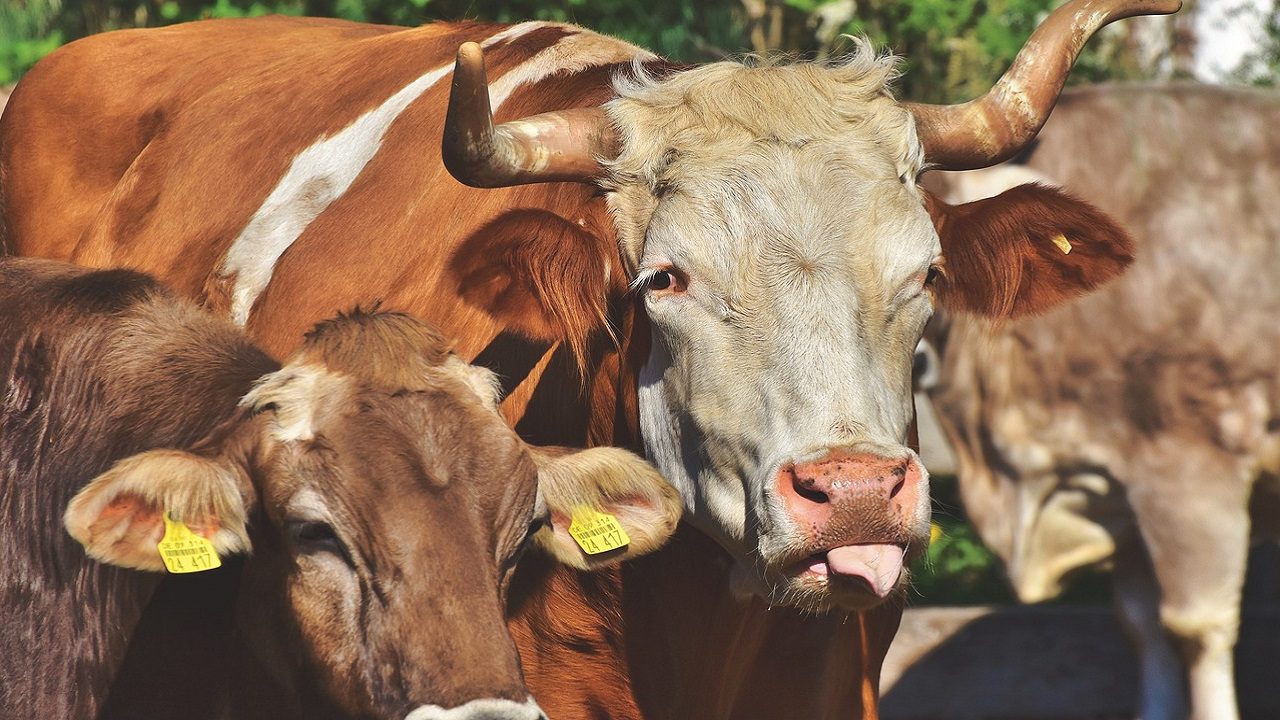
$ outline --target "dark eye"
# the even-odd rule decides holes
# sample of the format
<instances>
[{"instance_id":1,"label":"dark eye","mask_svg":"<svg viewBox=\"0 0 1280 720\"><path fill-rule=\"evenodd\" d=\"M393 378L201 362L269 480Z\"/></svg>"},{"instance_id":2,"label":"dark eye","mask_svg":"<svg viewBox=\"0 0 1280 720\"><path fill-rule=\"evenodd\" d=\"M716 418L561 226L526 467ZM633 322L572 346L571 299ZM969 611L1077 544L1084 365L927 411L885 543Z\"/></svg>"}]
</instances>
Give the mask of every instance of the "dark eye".
<instances>
[{"instance_id":1,"label":"dark eye","mask_svg":"<svg viewBox=\"0 0 1280 720\"><path fill-rule=\"evenodd\" d=\"M925 279L925 286L931 286L941 277L942 272L940 267L936 265L931 265L928 270Z\"/></svg>"},{"instance_id":2,"label":"dark eye","mask_svg":"<svg viewBox=\"0 0 1280 720\"><path fill-rule=\"evenodd\" d=\"M310 553L329 552L345 558L346 554L341 542L332 527L327 522L307 520L305 521L293 521L288 524L288 532L295 547L299 553Z\"/></svg>"},{"instance_id":3,"label":"dark eye","mask_svg":"<svg viewBox=\"0 0 1280 720\"><path fill-rule=\"evenodd\" d=\"M664 290L668 289L673 285L674 281L672 274L668 271L659 271L650 276L648 287L653 290Z\"/></svg>"}]
</instances>

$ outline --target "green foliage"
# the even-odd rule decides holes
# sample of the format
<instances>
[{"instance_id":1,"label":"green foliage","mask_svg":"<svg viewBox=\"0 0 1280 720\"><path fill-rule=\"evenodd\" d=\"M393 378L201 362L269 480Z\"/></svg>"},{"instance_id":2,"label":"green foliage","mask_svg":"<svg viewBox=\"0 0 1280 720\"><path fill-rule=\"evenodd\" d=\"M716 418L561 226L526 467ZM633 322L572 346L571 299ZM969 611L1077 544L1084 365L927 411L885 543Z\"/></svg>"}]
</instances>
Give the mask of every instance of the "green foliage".
<instances>
[{"instance_id":1,"label":"green foliage","mask_svg":"<svg viewBox=\"0 0 1280 720\"><path fill-rule=\"evenodd\" d=\"M1005 579L1000 561L981 541L963 516L955 497L955 478L931 478L931 492L934 496L934 530L932 542L925 554L914 562L911 569L912 590L911 605L938 605L1011 604L1016 601Z\"/></svg>"},{"instance_id":2,"label":"green foliage","mask_svg":"<svg viewBox=\"0 0 1280 720\"><path fill-rule=\"evenodd\" d=\"M537 19L574 22L622 38L679 61L702 62L754 52L781 50L803 56L822 57L849 49L841 34L865 35L906 59L900 95L911 99L938 102L970 98L984 91L1008 64L1041 17L1059 0L609 0L11 0L0 8L0 82L11 82L42 56L65 41L112 29L157 26L206 18L245 17L269 13L337 17L356 21L411 26L437 19L471 18L501 22ZM1075 78L1133 77L1132 63L1126 64L1122 44L1093 41Z\"/></svg>"},{"instance_id":3,"label":"green foliage","mask_svg":"<svg viewBox=\"0 0 1280 720\"><path fill-rule=\"evenodd\" d=\"M925 554L916 560L911 567L911 605L916 606L939 605L1007 605L1017 602L1005 577L1001 562L981 541L965 517L959 503L957 482L954 477L937 476L929 478L934 507L934 538ZM1111 592L1109 576L1099 571L1086 571L1072 577L1064 593L1050 604L1100 604L1108 602Z\"/></svg>"},{"instance_id":4,"label":"green foliage","mask_svg":"<svg viewBox=\"0 0 1280 720\"><path fill-rule=\"evenodd\" d=\"M58 0L24 0L0 5L0 85L11 84L41 58L62 44L64 40L64 34L52 25L59 12Z\"/></svg>"}]
</instances>

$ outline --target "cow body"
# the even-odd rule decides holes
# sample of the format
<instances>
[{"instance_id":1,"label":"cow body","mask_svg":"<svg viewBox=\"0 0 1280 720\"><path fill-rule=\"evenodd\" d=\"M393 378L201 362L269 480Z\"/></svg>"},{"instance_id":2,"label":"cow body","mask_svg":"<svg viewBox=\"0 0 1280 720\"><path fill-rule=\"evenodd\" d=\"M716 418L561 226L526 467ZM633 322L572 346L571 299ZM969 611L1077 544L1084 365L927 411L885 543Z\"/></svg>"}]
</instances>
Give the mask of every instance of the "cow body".
<instances>
[{"instance_id":1,"label":"cow body","mask_svg":"<svg viewBox=\"0 0 1280 720\"><path fill-rule=\"evenodd\" d=\"M503 412L530 441L643 448L683 496L689 524L665 550L601 578L527 561L514 581L511 624L533 693L555 718L873 716L879 663L899 618L904 561L922 548L928 525L927 476L905 443L910 417L910 353L937 298L953 297L975 311L1001 315L1027 313L1088 289L1125 267L1128 243L1122 230L1081 202L1032 189L980 208L953 208L925 197L913 181L926 160L912 113L889 94L894 62L866 48L834 65L673 67L639 48L568 25L439 24L404 30L288 18L267 18L106 35L74 43L40 63L17 88L0 130L6 243L13 252L148 269L218 314L230 316L273 353L291 349L308 326L340 306L381 301L426 317L457 341L458 354L496 370L504 385ZM453 181L440 150L455 50L466 40L472 76L483 52L495 118L515 134L539 135L528 115L601 106L623 141L597 180L472 190ZM1083 239L1067 261L1021 243L1062 226ZM1028 280L990 282L1007 264ZM1102 15L1081 5L1091 33ZM533 168L557 160L534 151ZM476 98L454 78L464 105Z\"/></svg>"},{"instance_id":2,"label":"cow body","mask_svg":"<svg viewBox=\"0 0 1280 720\"><path fill-rule=\"evenodd\" d=\"M49 263L21 265L6 259L0 267L0 347L4 348L2 431L4 468L0 483L4 564L2 660L3 705L12 717L93 718L104 704L133 632L162 576L100 565L85 556L73 539L61 530L61 516L75 492L120 458L155 447L193 446L235 415L238 401L256 379L278 367L234 328L199 315L196 310L147 301L157 290L154 282L130 272L84 274ZM187 368L175 365L169 373L146 372L154 357L175 357L178 350L195 350ZM149 399L158 395L193 412L176 412ZM152 330L165 326L165 332L129 332L129 321ZM207 370L198 374L183 371L201 364Z\"/></svg>"},{"instance_id":3,"label":"cow body","mask_svg":"<svg viewBox=\"0 0 1280 720\"><path fill-rule=\"evenodd\" d=\"M4 661L0 675L7 713L33 718L160 717L178 713L236 717L489 718L536 720L544 716L523 685L515 649L503 622L504 596L520 550L533 540L558 559L587 570L651 549L670 535L679 513L678 497L644 461L618 449L544 451L526 446L497 414L492 374L460 362L437 333L405 315L353 313L317 326L292 360L281 369L233 326L167 294L155 281L133 272L87 270L49 261L9 258L0 261L0 307L4 307L4 509ZM177 519L223 556L253 548L253 557L213 572L213 580L172 577L157 591L162 568L157 544ZM588 556L568 539L568 519L584 507L613 514L631 541L608 555Z\"/></svg>"},{"instance_id":4,"label":"cow body","mask_svg":"<svg viewBox=\"0 0 1280 720\"><path fill-rule=\"evenodd\" d=\"M1280 272L1280 215L1273 200L1280 192L1280 96L1252 91L1178 85L1084 89L1067 93L1023 164L943 177L937 186L953 200L974 199L1032 179L1057 183L1127 221L1138 242L1136 263L1125 279L1097 294L1042 317L994 328L979 319L954 316L943 333L940 382L930 393L958 457L962 497L984 540L1002 557L1020 599L1036 602L1057 595L1072 570L1114 564L1118 605L1138 644L1142 665L1141 718L1177 718L1185 713L1185 676L1195 718L1235 718L1232 661L1248 545L1280 534L1280 433L1280 329L1274 321L1280 302L1273 280ZM1099 136L1098 127L1113 128L1114 135Z\"/></svg>"}]
</instances>

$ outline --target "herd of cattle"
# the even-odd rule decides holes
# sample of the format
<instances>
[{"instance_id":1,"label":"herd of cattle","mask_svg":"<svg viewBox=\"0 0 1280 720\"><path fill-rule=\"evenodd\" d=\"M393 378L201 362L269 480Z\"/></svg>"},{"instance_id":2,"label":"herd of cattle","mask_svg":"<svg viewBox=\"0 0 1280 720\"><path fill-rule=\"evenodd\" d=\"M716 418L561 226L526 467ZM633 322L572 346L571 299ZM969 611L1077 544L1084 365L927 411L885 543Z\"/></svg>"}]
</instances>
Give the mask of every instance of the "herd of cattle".
<instances>
[{"instance_id":1,"label":"herd of cattle","mask_svg":"<svg viewBox=\"0 0 1280 720\"><path fill-rule=\"evenodd\" d=\"M325 717L459 720L565 718L875 718L879 666L901 616L908 563L929 539L929 476L907 441L912 421L913 353L923 336L941 359L930 392L959 455L965 504L1026 600L1052 596L1072 569L1115 560L1121 605L1144 645L1144 718L1193 717L1234 718L1231 660L1249 531L1280 528L1279 332L1267 273L1280 270L1275 212L1278 104L1267 95L1188 88L1071 93L1037 140L1082 44L1113 19L1176 11L1178 0L1071 0L1048 17L989 94L956 107L898 103L889 92L897 61L864 47L837 63L677 66L623 42L568 25L444 23L409 29L277 16L94 35L55 51L22 79L0 119L0 261L0 706L6 718ZM1018 155L1018 163L945 179L936 171L986 168Z\"/></svg>"}]
</instances>

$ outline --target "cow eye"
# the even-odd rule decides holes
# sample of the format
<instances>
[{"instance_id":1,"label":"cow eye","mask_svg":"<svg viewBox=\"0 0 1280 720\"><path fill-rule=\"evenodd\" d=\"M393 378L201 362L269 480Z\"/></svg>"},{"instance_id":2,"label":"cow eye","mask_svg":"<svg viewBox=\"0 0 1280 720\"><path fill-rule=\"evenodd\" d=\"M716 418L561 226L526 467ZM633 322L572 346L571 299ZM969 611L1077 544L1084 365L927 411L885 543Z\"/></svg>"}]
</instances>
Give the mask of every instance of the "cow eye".
<instances>
[{"instance_id":1,"label":"cow eye","mask_svg":"<svg viewBox=\"0 0 1280 720\"><path fill-rule=\"evenodd\" d=\"M937 265L931 265L926 273L925 282L925 286L931 286L942 276L942 269Z\"/></svg>"},{"instance_id":2,"label":"cow eye","mask_svg":"<svg viewBox=\"0 0 1280 720\"><path fill-rule=\"evenodd\" d=\"M653 292L680 293L684 291L687 282L685 278L676 268L661 268L653 271L643 277L642 288Z\"/></svg>"},{"instance_id":3,"label":"cow eye","mask_svg":"<svg viewBox=\"0 0 1280 720\"><path fill-rule=\"evenodd\" d=\"M299 553L310 553L329 552L345 558L346 554L341 542L330 524L324 521L304 520L302 521L292 521L288 523L288 532L295 547Z\"/></svg>"}]
</instances>

